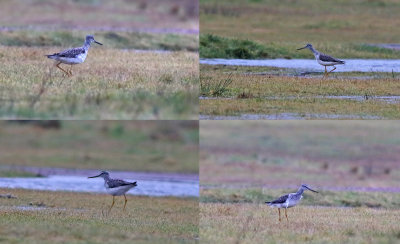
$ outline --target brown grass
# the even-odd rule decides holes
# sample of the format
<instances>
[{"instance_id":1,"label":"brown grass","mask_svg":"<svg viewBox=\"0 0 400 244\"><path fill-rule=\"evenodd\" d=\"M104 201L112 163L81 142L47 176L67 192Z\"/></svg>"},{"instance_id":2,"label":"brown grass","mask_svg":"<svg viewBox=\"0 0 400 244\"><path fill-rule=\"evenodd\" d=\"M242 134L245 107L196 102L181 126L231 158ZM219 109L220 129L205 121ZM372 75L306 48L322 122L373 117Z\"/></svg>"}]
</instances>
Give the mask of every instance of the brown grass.
<instances>
[{"instance_id":1,"label":"brown grass","mask_svg":"<svg viewBox=\"0 0 400 244\"><path fill-rule=\"evenodd\" d=\"M163 119L194 118L197 113L198 75L198 54L185 52L159 53L142 53L98 47L92 47L85 63L73 67L74 75L70 78L65 77L62 72L53 66L53 61L43 55L57 52L60 48L42 48L10 47L0 46L2 65L0 69L1 96L3 100L0 110L2 118L52 118L75 119Z\"/></svg>"},{"instance_id":2,"label":"brown grass","mask_svg":"<svg viewBox=\"0 0 400 244\"><path fill-rule=\"evenodd\" d=\"M311 243L394 243L399 241L400 237L400 229L397 223L400 216L400 210L395 210L356 208L325 208L297 206L288 210L289 223L283 216L282 222L278 222L278 211L265 205L247 204L218 204L200 203L200 234L204 243L300 243L304 242Z\"/></svg>"}]
</instances>

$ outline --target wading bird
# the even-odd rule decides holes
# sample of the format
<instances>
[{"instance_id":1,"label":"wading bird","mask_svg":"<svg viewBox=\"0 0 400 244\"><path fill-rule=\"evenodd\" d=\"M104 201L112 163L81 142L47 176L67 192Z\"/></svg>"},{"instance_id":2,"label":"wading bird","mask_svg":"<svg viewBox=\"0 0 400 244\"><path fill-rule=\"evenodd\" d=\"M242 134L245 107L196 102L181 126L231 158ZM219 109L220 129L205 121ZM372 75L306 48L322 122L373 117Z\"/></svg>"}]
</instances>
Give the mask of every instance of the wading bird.
<instances>
[{"instance_id":1,"label":"wading bird","mask_svg":"<svg viewBox=\"0 0 400 244\"><path fill-rule=\"evenodd\" d=\"M285 210L285 215L288 222L287 212L287 208L293 207L298 204L303 197L302 195L305 189L306 190L310 190L310 191L318 193L318 192L309 188L307 184L302 184L301 186L296 193L292 193L282 196L277 199L273 201L268 202L264 202L269 206L278 208L279 216L279 221L281 221L280 208L284 208Z\"/></svg>"},{"instance_id":2,"label":"wading bird","mask_svg":"<svg viewBox=\"0 0 400 244\"><path fill-rule=\"evenodd\" d=\"M123 180L117 179L111 179L108 172L104 171L101 171L100 175L89 177L87 178L91 178L102 177L104 180L104 185L108 193L113 196L113 201L111 206L109 209L108 213L110 212L115 202L115 201L114 197L123 195L125 199L124 210L125 210L127 199L125 195L127 191L128 191L132 188L137 186L137 182L127 182Z\"/></svg>"},{"instance_id":3,"label":"wading bird","mask_svg":"<svg viewBox=\"0 0 400 244\"><path fill-rule=\"evenodd\" d=\"M305 49L306 48L313 52L314 55L316 59L319 64L325 67L325 71L324 76L329 76L327 75L336 69L337 68L333 65L345 64L345 62L341 60L335 58L315 50L311 44L307 44L306 46L298 49L297 50ZM327 66L333 66L333 69L328 72L327 71Z\"/></svg>"},{"instance_id":4,"label":"wading bird","mask_svg":"<svg viewBox=\"0 0 400 244\"><path fill-rule=\"evenodd\" d=\"M96 41L92 35L87 35L86 38L84 45L81 47L68 49L63 51L59 53L55 53L51 55L46 55L48 58L56 60L56 64L55 66L60 69L64 72L69 76L72 76L72 65L75 64L79 64L84 62L87 56L91 43L94 42L100 45L104 45ZM64 70L64 69L59 66L61 63L68 64L71 66L69 71Z\"/></svg>"}]
</instances>

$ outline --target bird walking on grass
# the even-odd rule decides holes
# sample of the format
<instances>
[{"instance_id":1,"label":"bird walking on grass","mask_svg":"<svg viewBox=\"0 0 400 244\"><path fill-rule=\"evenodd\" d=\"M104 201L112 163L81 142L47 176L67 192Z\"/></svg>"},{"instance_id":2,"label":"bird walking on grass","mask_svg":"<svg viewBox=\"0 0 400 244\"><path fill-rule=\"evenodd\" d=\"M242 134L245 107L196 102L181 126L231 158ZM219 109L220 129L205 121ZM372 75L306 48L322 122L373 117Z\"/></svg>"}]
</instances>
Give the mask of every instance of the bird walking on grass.
<instances>
[{"instance_id":1,"label":"bird walking on grass","mask_svg":"<svg viewBox=\"0 0 400 244\"><path fill-rule=\"evenodd\" d=\"M300 201L303 197L302 195L304 191L305 190L309 190L313 192L318 193L317 191L313 190L306 185L307 184L302 184L301 186L296 193L292 193L285 195L282 196L275 200L268 202L264 202L269 206L278 208L279 217L279 221L281 221L280 209L283 208L285 209L285 215L288 222L287 212L287 208L290 208L296 206Z\"/></svg>"},{"instance_id":2,"label":"bird walking on grass","mask_svg":"<svg viewBox=\"0 0 400 244\"><path fill-rule=\"evenodd\" d=\"M92 35L87 35L83 46L81 47L68 49L63 51L59 53L55 53L51 55L46 55L48 58L56 60L56 64L55 66L64 72L69 76L72 76L72 65L77 64L83 63L87 57L88 51L90 47L92 42L94 42L100 45L104 45L99 42L96 41ZM67 71L60 67L61 63L70 65L70 69L71 70Z\"/></svg>"},{"instance_id":3,"label":"bird walking on grass","mask_svg":"<svg viewBox=\"0 0 400 244\"><path fill-rule=\"evenodd\" d=\"M341 60L335 58L315 50L311 44L307 44L307 45L301 48L297 49L298 50L304 49L306 48L313 52L314 55L316 59L319 64L325 67L325 71L324 76L328 76L329 74L330 73L336 69L337 68L333 65L345 64L345 62ZM333 66L333 69L328 72L327 71L327 66Z\"/></svg>"},{"instance_id":4,"label":"bird walking on grass","mask_svg":"<svg viewBox=\"0 0 400 244\"><path fill-rule=\"evenodd\" d=\"M108 193L113 196L113 200L112 204L109 209L108 213L110 212L115 202L115 201L114 197L123 195L125 199L124 209L124 211L127 203L127 199L125 195L130 189L135 187L137 186L137 182L128 182L123 180L110 178L109 173L105 171L101 171L100 175L89 177L87 178L91 178L102 177L104 180L104 185Z\"/></svg>"}]
</instances>

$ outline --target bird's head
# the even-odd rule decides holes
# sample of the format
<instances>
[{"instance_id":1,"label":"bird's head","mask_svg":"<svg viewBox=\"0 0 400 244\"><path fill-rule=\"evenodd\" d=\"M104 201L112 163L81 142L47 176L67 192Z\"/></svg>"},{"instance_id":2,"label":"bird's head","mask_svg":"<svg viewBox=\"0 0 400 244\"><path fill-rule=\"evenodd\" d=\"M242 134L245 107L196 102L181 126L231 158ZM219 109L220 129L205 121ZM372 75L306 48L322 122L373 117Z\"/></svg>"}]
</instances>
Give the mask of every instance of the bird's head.
<instances>
[{"instance_id":1,"label":"bird's head","mask_svg":"<svg viewBox=\"0 0 400 244\"><path fill-rule=\"evenodd\" d=\"M318 192L310 188L309 187L308 185L304 184L303 185L302 183L301 188L303 188L303 190L309 190L313 192L318 193Z\"/></svg>"},{"instance_id":2,"label":"bird's head","mask_svg":"<svg viewBox=\"0 0 400 244\"><path fill-rule=\"evenodd\" d=\"M90 45L93 41L94 42L100 45L104 45L102 43L98 42L95 40L93 35L87 35L86 38L86 43Z\"/></svg>"},{"instance_id":3,"label":"bird's head","mask_svg":"<svg viewBox=\"0 0 400 244\"><path fill-rule=\"evenodd\" d=\"M101 173L100 174L95 176L89 177L87 178L92 178L103 177L101 178L109 177L109 173L105 171L101 171Z\"/></svg>"},{"instance_id":4,"label":"bird's head","mask_svg":"<svg viewBox=\"0 0 400 244\"><path fill-rule=\"evenodd\" d=\"M298 50L301 50L307 48L311 50L313 48L311 44L309 43L307 44L305 44L307 45L301 48L296 49Z\"/></svg>"}]
</instances>

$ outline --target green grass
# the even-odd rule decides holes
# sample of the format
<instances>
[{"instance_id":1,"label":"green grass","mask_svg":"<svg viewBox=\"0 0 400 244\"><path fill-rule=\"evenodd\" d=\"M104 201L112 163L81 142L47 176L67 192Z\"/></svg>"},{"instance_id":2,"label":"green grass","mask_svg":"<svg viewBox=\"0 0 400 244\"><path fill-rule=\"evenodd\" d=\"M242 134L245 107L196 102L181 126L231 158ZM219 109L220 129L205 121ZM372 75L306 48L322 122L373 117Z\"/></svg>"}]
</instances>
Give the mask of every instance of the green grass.
<instances>
[{"instance_id":1,"label":"green grass","mask_svg":"<svg viewBox=\"0 0 400 244\"><path fill-rule=\"evenodd\" d=\"M177 198L167 197L159 198L135 196L128 196L126 211L122 211L123 203L123 198L116 198L116 204L109 215L103 215L111 203L111 196L100 194L91 194L64 192L54 192L8 189L2 188L0 192L5 192L17 197L16 199L8 199L0 198L0 241L8 243L131 243L195 243L199 236L198 218L199 208L197 199L189 198Z\"/></svg>"},{"instance_id":2,"label":"green grass","mask_svg":"<svg viewBox=\"0 0 400 244\"><path fill-rule=\"evenodd\" d=\"M0 133L0 164L14 166L33 166L66 168L99 169L159 172L198 173L198 121L164 121L160 122L154 121L89 121L62 121L60 129L48 129L30 124L23 125L7 122L2 122Z\"/></svg>"},{"instance_id":3,"label":"green grass","mask_svg":"<svg viewBox=\"0 0 400 244\"><path fill-rule=\"evenodd\" d=\"M263 43L246 39L241 39L224 37L213 34L204 34L200 36L200 58L215 58L238 59L269 59L282 58L289 59L304 58L308 59L313 58L312 53L307 51L297 51L296 49L304 46L303 43L294 44L288 43ZM400 51L370 45L363 43L358 44L352 43L348 43L334 48L329 54L335 56L340 56L340 58L374 58L397 59L400 57ZM320 51L325 52L322 48Z\"/></svg>"},{"instance_id":4,"label":"green grass","mask_svg":"<svg viewBox=\"0 0 400 244\"><path fill-rule=\"evenodd\" d=\"M399 51L388 50L368 45L382 43L396 43L399 32L397 27L400 23L396 17L400 7L399 2L394 0L382 0L330 1L316 0L294 1L289 0L229 1L203 0L200 3L200 24L201 28L200 47L201 57L206 58L216 57L223 58L313 58L312 54L307 51L296 51L296 48L302 47L307 43L312 43L316 49L339 58L381 58L396 59L400 57Z\"/></svg>"},{"instance_id":5,"label":"green grass","mask_svg":"<svg viewBox=\"0 0 400 244\"><path fill-rule=\"evenodd\" d=\"M267 206L255 204L207 203L200 203L200 234L203 242L209 243L323 243L397 243L400 239L400 230L398 226L397 220L400 216L400 211L396 209L375 209L359 207L360 208L341 208L331 207L323 208L307 206L297 206L288 210L287 213L289 221L286 221L284 211L282 211L282 223L278 219L278 211Z\"/></svg>"},{"instance_id":6,"label":"green grass","mask_svg":"<svg viewBox=\"0 0 400 244\"><path fill-rule=\"evenodd\" d=\"M0 95L3 101L0 106L0 117L5 118L55 119L59 118L66 119L189 119L197 117L198 99L198 54L190 52L155 53L138 53L126 50L116 49L110 49L103 46L96 46L92 47L85 63L73 67L73 77L65 77L62 71L54 67L52 60L47 59L44 55L60 51L60 47L12 47L0 46L0 60L2 64L0 68ZM67 65L60 65L66 69Z\"/></svg>"}]
</instances>

